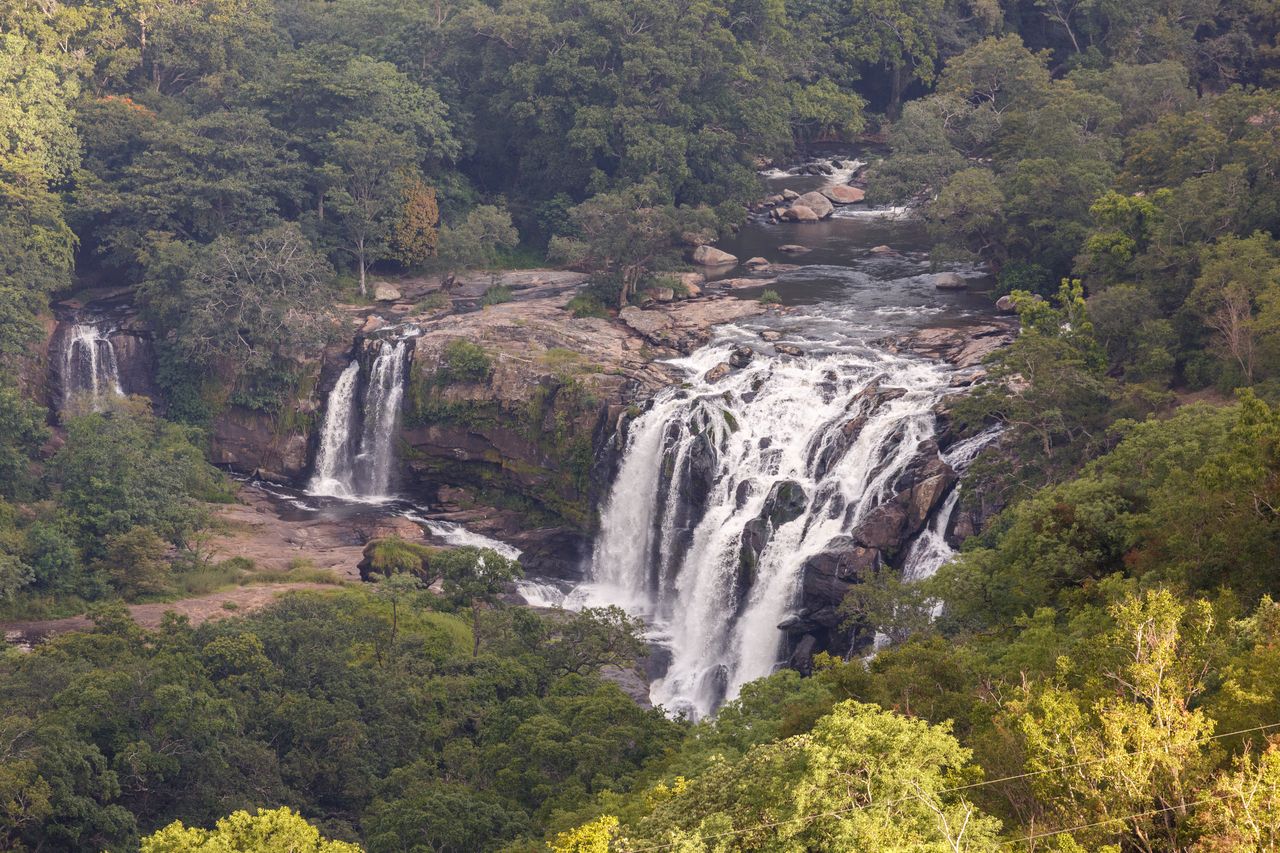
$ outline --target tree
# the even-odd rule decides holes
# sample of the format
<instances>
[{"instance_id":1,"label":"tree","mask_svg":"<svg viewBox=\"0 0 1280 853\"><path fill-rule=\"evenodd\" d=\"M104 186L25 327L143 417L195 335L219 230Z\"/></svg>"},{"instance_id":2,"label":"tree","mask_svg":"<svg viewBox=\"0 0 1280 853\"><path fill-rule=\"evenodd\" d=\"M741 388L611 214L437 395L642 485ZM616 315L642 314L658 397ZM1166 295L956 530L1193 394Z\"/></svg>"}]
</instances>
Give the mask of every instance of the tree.
<instances>
[{"instance_id":1,"label":"tree","mask_svg":"<svg viewBox=\"0 0 1280 853\"><path fill-rule=\"evenodd\" d=\"M515 248L519 241L519 236L505 207L497 205L478 205L470 210L462 221L452 226L446 225L441 227L439 237L439 254L443 262L455 269L492 267L497 263L502 251Z\"/></svg>"},{"instance_id":2,"label":"tree","mask_svg":"<svg viewBox=\"0 0 1280 853\"><path fill-rule=\"evenodd\" d=\"M141 853L258 853L362 853L359 845L324 839L316 828L286 806L275 810L259 810L255 815L245 811L237 811L217 822L215 829L186 828L179 820L141 840Z\"/></svg>"},{"instance_id":3,"label":"tree","mask_svg":"<svg viewBox=\"0 0 1280 853\"><path fill-rule=\"evenodd\" d=\"M555 671L583 675L597 670L604 666L625 667L634 665L645 653L645 644L641 637L643 622L626 614L621 608L611 606L604 608L586 608L570 617L553 632L546 648Z\"/></svg>"},{"instance_id":4,"label":"tree","mask_svg":"<svg viewBox=\"0 0 1280 853\"><path fill-rule=\"evenodd\" d=\"M437 254L440 216L435 188L426 185L421 179L415 179L404 188L402 206L393 228L392 239L398 261L409 266L421 265Z\"/></svg>"},{"instance_id":5,"label":"tree","mask_svg":"<svg viewBox=\"0 0 1280 853\"><path fill-rule=\"evenodd\" d=\"M170 331L171 344L189 363L213 370L234 381L247 372L266 370L276 358L312 352L325 344L332 333L332 270L295 224L277 226L245 237L223 236L188 259L183 256L168 276L146 282L140 294L153 317Z\"/></svg>"},{"instance_id":6,"label":"tree","mask_svg":"<svg viewBox=\"0 0 1280 853\"><path fill-rule=\"evenodd\" d=\"M554 238L548 250L553 259L589 268L600 275L612 277L617 285L618 305L623 308L660 259L674 254L683 233L714 231L717 223L713 212L705 208L691 208L659 203L655 198L651 188L639 187L627 191L597 195L569 211L576 236Z\"/></svg>"},{"instance_id":7,"label":"tree","mask_svg":"<svg viewBox=\"0 0 1280 853\"><path fill-rule=\"evenodd\" d=\"M436 555L433 565L443 578L443 592L456 603L471 608L474 640L473 655L478 655L480 643L479 611L482 605L491 605L497 602L499 596L512 581L522 576L523 572L518 562L506 558L490 549L466 546L446 550Z\"/></svg>"},{"instance_id":8,"label":"tree","mask_svg":"<svg viewBox=\"0 0 1280 853\"><path fill-rule=\"evenodd\" d=\"M411 137L369 121L348 121L330 137L329 144L329 161L323 170L330 183L329 206L336 213L343 249L355 259L361 295L367 295L367 271L375 263L393 254L393 232L404 194L414 179L409 176L419 152Z\"/></svg>"},{"instance_id":9,"label":"tree","mask_svg":"<svg viewBox=\"0 0 1280 853\"><path fill-rule=\"evenodd\" d=\"M146 526L165 540L182 548L207 521L207 513L199 499L212 493L220 476L205 460L193 441L193 431L155 418L144 403L132 402L109 412L79 416L68 420L66 445L54 456L52 466L61 486L59 502L75 522L81 544L91 556L104 554L108 537Z\"/></svg>"},{"instance_id":10,"label":"tree","mask_svg":"<svg viewBox=\"0 0 1280 853\"><path fill-rule=\"evenodd\" d=\"M1265 335L1280 344L1280 266L1280 244L1268 235L1259 233L1247 238L1228 237L1205 249L1200 275L1189 299L1205 323L1215 334L1215 342L1221 353L1235 363L1245 384L1252 384L1258 364L1259 348ZM1266 306L1260 315L1259 305Z\"/></svg>"},{"instance_id":11,"label":"tree","mask_svg":"<svg viewBox=\"0 0 1280 853\"><path fill-rule=\"evenodd\" d=\"M970 754L956 743L947 730L851 701L838 704L807 733L752 748L741 759L715 762L699 776L666 782L648 792L645 810L621 829L631 844L674 844L678 849L739 851L800 849L912 851L996 850L999 824L957 795L942 793L953 773L964 773Z\"/></svg>"}]
</instances>

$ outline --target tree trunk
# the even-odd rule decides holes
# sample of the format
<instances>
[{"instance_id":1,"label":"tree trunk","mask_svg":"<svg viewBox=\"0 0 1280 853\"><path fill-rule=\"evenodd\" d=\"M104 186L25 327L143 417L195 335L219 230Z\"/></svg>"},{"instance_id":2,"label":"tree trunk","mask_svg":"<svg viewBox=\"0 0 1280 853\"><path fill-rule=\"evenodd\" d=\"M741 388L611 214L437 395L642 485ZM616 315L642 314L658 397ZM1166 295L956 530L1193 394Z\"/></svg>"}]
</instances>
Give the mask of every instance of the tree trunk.
<instances>
[{"instance_id":1,"label":"tree trunk","mask_svg":"<svg viewBox=\"0 0 1280 853\"><path fill-rule=\"evenodd\" d=\"M357 242L357 250L356 254L359 271L359 278L360 294L362 297L367 296L366 267L364 239L360 238Z\"/></svg>"}]
</instances>

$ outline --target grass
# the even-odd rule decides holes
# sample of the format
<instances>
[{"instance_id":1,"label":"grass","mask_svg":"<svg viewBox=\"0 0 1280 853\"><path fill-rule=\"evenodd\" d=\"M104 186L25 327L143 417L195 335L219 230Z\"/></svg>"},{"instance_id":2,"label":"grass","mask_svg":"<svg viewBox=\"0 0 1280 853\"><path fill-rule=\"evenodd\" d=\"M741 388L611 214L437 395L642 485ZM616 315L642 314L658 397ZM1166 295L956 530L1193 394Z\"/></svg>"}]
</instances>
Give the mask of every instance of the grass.
<instances>
[{"instance_id":1,"label":"grass","mask_svg":"<svg viewBox=\"0 0 1280 853\"><path fill-rule=\"evenodd\" d=\"M501 304L512 301L513 297L513 291L509 286L503 285L493 285L486 289L482 297L482 305L488 306Z\"/></svg>"},{"instance_id":2,"label":"grass","mask_svg":"<svg viewBox=\"0 0 1280 853\"><path fill-rule=\"evenodd\" d=\"M758 301L762 304L771 305L781 304L781 299L777 291L770 289L766 289L759 297Z\"/></svg>"}]
</instances>

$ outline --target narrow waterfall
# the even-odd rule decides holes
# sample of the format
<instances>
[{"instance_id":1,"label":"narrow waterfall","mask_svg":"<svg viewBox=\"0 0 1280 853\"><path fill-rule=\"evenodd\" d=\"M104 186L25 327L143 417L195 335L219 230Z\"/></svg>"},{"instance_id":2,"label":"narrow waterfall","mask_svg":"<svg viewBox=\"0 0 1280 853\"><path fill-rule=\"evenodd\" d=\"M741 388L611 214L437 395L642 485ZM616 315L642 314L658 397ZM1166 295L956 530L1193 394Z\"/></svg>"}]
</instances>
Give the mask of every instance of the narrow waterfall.
<instances>
[{"instance_id":1,"label":"narrow waterfall","mask_svg":"<svg viewBox=\"0 0 1280 853\"><path fill-rule=\"evenodd\" d=\"M947 532L961 495L961 487L957 483L940 508L936 511L930 524L913 542L903 563L902 578L906 581L921 581L932 576L957 553L947 540ZM955 444L943 455L943 459L958 474L963 474L982 451L1000 437L1000 428L991 428Z\"/></svg>"},{"instance_id":2,"label":"narrow waterfall","mask_svg":"<svg viewBox=\"0 0 1280 853\"><path fill-rule=\"evenodd\" d=\"M360 373L359 360L353 360L343 371L329 394L312 476L308 489L312 494L351 497L354 473L351 441L358 414L355 395Z\"/></svg>"},{"instance_id":3,"label":"narrow waterfall","mask_svg":"<svg viewBox=\"0 0 1280 853\"><path fill-rule=\"evenodd\" d=\"M119 369L114 348L110 340L97 325L89 323L77 323L68 330L65 340L62 363L62 382L64 407L79 399L87 400L93 411L101 410L110 396L123 396L124 392L119 379Z\"/></svg>"},{"instance_id":4,"label":"narrow waterfall","mask_svg":"<svg viewBox=\"0 0 1280 853\"><path fill-rule=\"evenodd\" d=\"M683 386L665 391L630 425L620 469L601 515L601 532L593 555L592 582L578 592L582 605L617 604L648 620L657 639L670 647L671 665L650 691L654 702L696 716L707 715L749 681L771 673L780 660L784 636L778 627L797 607L805 561L852 531L884 500L936 430L934 407L948 385L947 367L870 350L784 358L756 357L749 365L719 378L732 347L708 347L678 362L691 377Z\"/></svg>"},{"instance_id":5,"label":"narrow waterfall","mask_svg":"<svg viewBox=\"0 0 1280 853\"><path fill-rule=\"evenodd\" d=\"M356 499L379 499L389 496L392 483L396 434L400 419L410 344L406 339L378 341L370 347L374 354L366 374L359 357L353 359L340 375L328 398L311 480L307 488L311 494Z\"/></svg>"}]
</instances>

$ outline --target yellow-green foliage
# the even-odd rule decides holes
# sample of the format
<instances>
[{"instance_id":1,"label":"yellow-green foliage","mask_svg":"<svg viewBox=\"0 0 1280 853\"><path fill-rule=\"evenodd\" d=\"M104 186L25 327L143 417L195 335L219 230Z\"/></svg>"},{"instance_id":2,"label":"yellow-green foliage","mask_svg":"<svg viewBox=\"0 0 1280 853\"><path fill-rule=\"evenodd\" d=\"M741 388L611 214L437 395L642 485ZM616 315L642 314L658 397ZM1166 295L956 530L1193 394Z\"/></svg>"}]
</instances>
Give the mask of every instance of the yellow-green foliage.
<instances>
[{"instance_id":1,"label":"yellow-green foliage","mask_svg":"<svg viewBox=\"0 0 1280 853\"><path fill-rule=\"evenodd\" d=\"M254 816L242 810L218 821L215 829L187 828L179 820L141 840L141 853L362 853L362 848L355 844L324 839L317 829L287 807L272 810L260 810Z\"/></svg>"}]
</instances>

